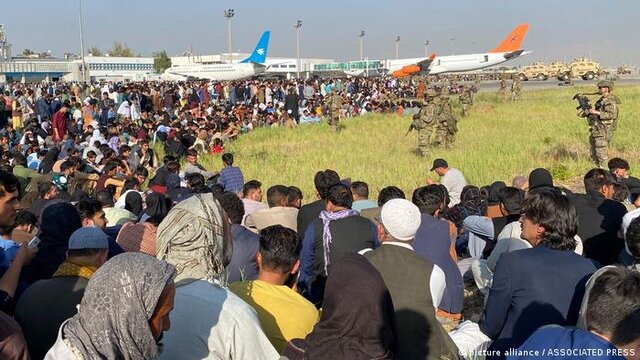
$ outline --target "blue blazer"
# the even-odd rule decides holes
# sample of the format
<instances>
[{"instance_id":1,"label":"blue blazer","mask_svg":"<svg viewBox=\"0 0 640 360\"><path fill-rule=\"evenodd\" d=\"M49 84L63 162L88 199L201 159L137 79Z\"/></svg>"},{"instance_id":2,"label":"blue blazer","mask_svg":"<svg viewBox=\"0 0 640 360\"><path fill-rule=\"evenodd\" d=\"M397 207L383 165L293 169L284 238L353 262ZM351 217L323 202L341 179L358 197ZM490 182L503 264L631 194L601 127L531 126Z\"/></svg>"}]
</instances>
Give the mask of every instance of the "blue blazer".
<instances>
[{"instance_id":1,"label":"blue blazer","mask_svg":"<svg viewBox=\"0 0 640 360\"><path fill-rule=\"evenodd\" d=\"M510 348L518 348L535 331L541 326L553 324L564 326L576 326L580 306L585 290L585 283L597 269L593 262L568 250L555 250L540 245L533 248L520 250L503 254L496 266L492 285L485 308L479 323L480 330L494 341L490 347L491 350L501 350L502 355Z\"/></svg>"}]
</instances>

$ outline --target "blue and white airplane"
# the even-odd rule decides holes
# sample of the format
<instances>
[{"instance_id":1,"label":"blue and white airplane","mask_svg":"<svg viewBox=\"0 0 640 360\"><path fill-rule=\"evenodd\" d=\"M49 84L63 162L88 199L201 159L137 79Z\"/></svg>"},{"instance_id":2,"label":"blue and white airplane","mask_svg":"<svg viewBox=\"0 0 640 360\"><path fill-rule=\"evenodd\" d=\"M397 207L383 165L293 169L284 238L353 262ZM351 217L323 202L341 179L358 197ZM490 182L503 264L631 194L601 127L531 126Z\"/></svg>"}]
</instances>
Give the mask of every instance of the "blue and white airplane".
<instances>
[{"instance_id":1,"label":"blue and white airplane","mask_svg":"<svg viewBox=\"0 0 640 360\"><path fill-rule=\"evenodd\" d=\"M199 64L179 66L173 66L165 71L160 77L164 80L184 80L191 79L224 80L242 80L263 73L267 67L264 63L267 55L270 35L270 31L265 31L262 35L253 51L249 57L237 63L221 64Z\"/></svg>"}]
</instances>

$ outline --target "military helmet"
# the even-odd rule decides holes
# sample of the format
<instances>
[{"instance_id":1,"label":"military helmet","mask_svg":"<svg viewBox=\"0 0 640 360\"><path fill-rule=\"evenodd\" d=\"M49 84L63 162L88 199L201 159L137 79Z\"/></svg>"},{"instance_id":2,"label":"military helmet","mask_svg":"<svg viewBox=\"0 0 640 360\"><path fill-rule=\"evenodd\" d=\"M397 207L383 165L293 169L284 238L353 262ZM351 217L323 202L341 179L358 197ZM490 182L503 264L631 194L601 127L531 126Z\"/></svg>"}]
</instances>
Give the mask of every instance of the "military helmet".
<instances>
[{"instance_id":1,"label":"military helmet","mask_svg":"<svg viewBox=\"0 0 640 360\"><path fill-rule=\"evenodd\" d=\"M605 87L609 88L609 91L612 91L614 86L614 84L612 81L608 80L602 80L597 83L597 87L600 88Z\"/></svg>"},{"instance_id":2,"label":"military helmet","mask_svg":"<svg viewBox=\"0 0 640 360\"><path fill-rule=\"evenodd\" d=\"M438 95L436 91L433 89L428 89L425 94L428 98L433 98L437 96Z\"/></svg>"}]
</instances>

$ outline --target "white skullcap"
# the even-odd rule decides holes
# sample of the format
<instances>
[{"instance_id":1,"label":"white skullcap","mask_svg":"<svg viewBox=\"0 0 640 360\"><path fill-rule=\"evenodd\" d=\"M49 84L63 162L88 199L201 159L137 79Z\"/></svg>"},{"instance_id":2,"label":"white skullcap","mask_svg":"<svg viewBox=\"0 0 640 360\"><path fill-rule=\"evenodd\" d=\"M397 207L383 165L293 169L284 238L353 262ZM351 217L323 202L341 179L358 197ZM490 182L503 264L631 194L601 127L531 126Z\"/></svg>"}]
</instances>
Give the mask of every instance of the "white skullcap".
<instances>
[{"instance_id":1,"label":"white skullcap","mask_svg":"<svg viewBox=\"0 0 640 360\"><path fill-rule=\"evenodd\" d=\"M405 199L400 199L399 198L390 200L383 205L380 215L380 219L387 232L397 240L406 241L414 239L417 231L421 223L421 213L417 206Z\"/></svg>"}]
</instances>

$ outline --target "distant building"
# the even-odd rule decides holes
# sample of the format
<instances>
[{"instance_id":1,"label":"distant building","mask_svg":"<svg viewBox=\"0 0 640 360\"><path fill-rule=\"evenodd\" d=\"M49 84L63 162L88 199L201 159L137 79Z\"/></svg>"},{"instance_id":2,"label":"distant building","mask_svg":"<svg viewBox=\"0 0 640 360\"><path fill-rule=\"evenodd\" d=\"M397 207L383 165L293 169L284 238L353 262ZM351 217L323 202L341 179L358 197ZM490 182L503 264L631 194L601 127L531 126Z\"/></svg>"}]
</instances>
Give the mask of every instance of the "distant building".
<instances>
[{"instance_id":1,"label":"distant building","mask_svg":"<svg viewBox=\"0 0 640 360\"><path fill-rule=\"evenodd\" d=\"M150 75L154 73L154 59L150 57L122 57L100 56L85 56L85 60L88 70L88 75L91 81L125 81L123 80L137 81L144 80ZM72 61L80 67L82 63L80 58Z\"/></svg>"}]
</instances>

